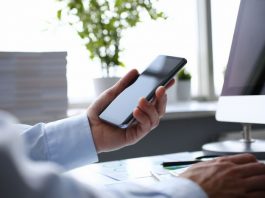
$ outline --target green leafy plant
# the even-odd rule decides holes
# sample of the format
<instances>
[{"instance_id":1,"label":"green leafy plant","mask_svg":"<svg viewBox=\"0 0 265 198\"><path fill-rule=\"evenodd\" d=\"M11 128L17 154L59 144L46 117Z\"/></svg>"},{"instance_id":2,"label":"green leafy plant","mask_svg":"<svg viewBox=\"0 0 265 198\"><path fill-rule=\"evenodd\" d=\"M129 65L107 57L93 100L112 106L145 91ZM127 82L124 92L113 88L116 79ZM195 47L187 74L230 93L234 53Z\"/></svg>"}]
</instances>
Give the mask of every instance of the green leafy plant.
<instances>
[{"instance_id":1,"label":"green leafy plant","mask_svg":"<svg viewBox=\"0 0 265 198\"><path fill-rule=\"evenodd\" d=\"M100 60L102 69L107 77L109 75L111 67L120 66L124 66L124 63L120 59L120 53L122 50L120 45L120 41L122 36L122 31L128 28L136 26L140 22L143 15L147 13L154 21L160 18L165 18L163 12L160 12L155 9L153 3L158 0L57 0L63 3L63 7L57 11L57 16L59 20L66 19L70 25L74 26L79 36L84 40L86 48L89 52L91 59L97 58Z\"/></svg>"},{"instance_id":2,"label":"green leafy plant","mask_svg":"<svg viewBox=\"0 0 265 198\"><path fill-rule=\"evenodd\" d=\"M182 70L178 72L177 77L178 80L190 80L191 79L191 75L187 70L183 69Z\"/></svg>"}]
</instances>

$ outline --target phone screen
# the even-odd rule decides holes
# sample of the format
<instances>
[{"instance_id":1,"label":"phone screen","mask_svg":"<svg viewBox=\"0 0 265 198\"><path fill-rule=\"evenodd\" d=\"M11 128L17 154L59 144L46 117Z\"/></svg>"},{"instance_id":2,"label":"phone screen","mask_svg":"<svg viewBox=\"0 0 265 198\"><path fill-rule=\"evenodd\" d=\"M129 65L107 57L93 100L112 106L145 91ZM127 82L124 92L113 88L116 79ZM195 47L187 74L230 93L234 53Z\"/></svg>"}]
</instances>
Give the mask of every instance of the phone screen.
<instances>
[{"instance_id":1,"label":"phone screen","mask_svg":"<svg viewBox=\"0 0 265 198\"><path fill-rule=\"evenodd\" d=\"M123 128L128 126L128 125L133 118L132 113L137 106L140 98L143 97L150 101L154 95L156 90L159 86L164 85L185 65L187 61L183 58L167 56L160 55L152 62L142 74L140 74L136 81L128 87L115 98L100 115L99 117L103 120L115 125Z\"/></svg>"}]
</instances>

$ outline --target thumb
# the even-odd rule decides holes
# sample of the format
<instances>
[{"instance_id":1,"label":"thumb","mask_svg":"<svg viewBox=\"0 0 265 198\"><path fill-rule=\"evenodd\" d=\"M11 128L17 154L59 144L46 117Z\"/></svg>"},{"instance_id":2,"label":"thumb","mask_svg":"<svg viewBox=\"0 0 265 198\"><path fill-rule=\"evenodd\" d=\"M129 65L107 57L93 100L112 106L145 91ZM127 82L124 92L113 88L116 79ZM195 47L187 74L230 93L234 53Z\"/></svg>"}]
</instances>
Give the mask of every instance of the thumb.
<instances>
[{"instance_id":1,"label":"thumb","mask_svg":"<svg viewBox=\"0 0 265 198\"><path fill-rule=\"evenodd\" d=\"M134 69L130 71L113 86L102 93L99 97L95 102L92 108L93 108L95 112L99 113L112 101L126 88L137 78L139 74L137 70L135 69Z\"/></svg>"},{"instance_id":2,"label":"thumb","mask_svg":"<svg viewBox=\"0 0 265 198\"><path fill-rule=\"evenodd\" d=\"M124 77L119 80L116 84L106 91L107 94L111 93L109 97L111 97L111 101L120 93L126 88L137 78L139 74L137 70L136 69L132 69L134 70L129 71Z\"/></svg>"}]
</instances>

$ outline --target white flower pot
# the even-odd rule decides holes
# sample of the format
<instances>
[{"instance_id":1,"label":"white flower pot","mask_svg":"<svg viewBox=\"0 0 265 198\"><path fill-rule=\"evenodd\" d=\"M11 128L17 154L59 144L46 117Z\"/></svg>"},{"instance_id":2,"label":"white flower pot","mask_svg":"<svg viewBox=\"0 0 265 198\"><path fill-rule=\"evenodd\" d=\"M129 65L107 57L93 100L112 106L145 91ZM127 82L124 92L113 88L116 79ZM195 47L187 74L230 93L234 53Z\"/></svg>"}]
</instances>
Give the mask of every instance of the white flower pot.
<instances>
[{"instance_id":1,"label":"white flower pot","mask_svg":"<svg viewBox=\"0 0 265 198\"><path fill-rule=\"evenodd\" d=\"M96 96L100 95L102 92L111 87L121 78L115 77L107 77L105 78L94 78L93 80L95 95Z\"/></svg>"},{"instance_id":2,"label":"white flower pot","mask_svg":"<svg viewBox=\"0 0 265 198\"><path fill-rule=\"evenodd\" d=\"M187 101L191 99L191 81L189 80L178 80L176 85L177 87L177 100L182 101Z\"/></svg>"},{"instance_id":3,"label":"white flower pot","mask_svg":"<svg viewBox=\"0 0 265 198\"><path fill-rule=\"evenodd\" d=\"M177 90L176 83L174 83L174 85L167 90L167 101L169 104L174 103L172 104L176 103L177 99Z\"/></svg>"}]
</instances>

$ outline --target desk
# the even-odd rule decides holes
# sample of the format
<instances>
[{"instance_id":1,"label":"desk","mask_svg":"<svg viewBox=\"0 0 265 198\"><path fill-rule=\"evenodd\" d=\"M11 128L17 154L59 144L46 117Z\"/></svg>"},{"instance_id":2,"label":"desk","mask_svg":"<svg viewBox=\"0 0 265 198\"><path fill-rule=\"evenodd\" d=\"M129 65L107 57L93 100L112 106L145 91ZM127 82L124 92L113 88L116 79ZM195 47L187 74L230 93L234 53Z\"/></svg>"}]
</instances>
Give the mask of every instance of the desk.
<instances>
[{"instance_id":1,"label":"desk","mask_svg":"<svg viewBox=\"0 0 265 198\"><path fill-rule=\"evenodd\" d=\"M196 157L203 154L200 152L180 152L182 153L177 153L162 155L155 156L134 158L130 159L113 161L101 163L97 163L81 167L70 171L65 174L70 175L80 182L91 185L116 185L123 184L126 182L133 182L144 185L151 185L157 182L159 182L151 175L151 171L159 176L160 180L167 179L173 177L168 170L164 169L161 165L161 163L167 161L192 160Z\"/></svg>"}]
</instances>

